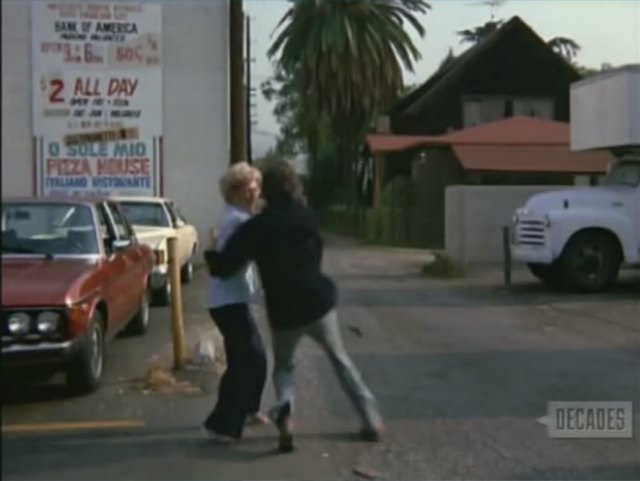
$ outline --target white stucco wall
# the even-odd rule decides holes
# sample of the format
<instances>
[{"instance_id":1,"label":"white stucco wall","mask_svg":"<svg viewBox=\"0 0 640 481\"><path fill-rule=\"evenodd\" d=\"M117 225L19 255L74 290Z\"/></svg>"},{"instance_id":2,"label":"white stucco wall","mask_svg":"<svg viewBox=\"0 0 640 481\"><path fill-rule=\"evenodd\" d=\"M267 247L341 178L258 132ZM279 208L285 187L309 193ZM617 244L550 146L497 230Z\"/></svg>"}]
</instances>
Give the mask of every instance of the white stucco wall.
<instances>
[{"instance_id":1,"label":"white stucco wall","mask_svg":"<svg viewBox=\"0 0 640 481\"><path fill-rule=\"evenodd\" d=\"M497 265L503 261L502 227L510 225L516 209L523 206L532 195L545 191L562 189L558 186L454 186L446 188L445 222L445 246L447 255L462 267L477 267Z\"/></svg>"},{"instance_id":2,"label":"white stucco wall","mask_svg":"<svg viewBox=\"0 0 640 481\"><path fill-rule=\"evenodd\" d=\"M30 38L30 10L27 2L9 1L2 3L2 166L2 196L31 195L33 187L33 154L32 150L31 97Z\"/></svg>"},{"instance_id":3,"label":"white stucco wall","mask_svg":"<svg viewBox=\"0 0 640 481\"><path fill-rule=\"evenodd\" d=\"M184 1L161 2L163 9L163 77L164 195L174 198L188 218L198 229L202 242L206 244L209 233L222 207L222 200L218 192L217 180L227 168L229 159L228 49L228 1ZM29 1L2 1L2 184L3 196L18 195L31 195L33 191L33 165L31 112L30 25Z\"/></svg>"}]
</instances>

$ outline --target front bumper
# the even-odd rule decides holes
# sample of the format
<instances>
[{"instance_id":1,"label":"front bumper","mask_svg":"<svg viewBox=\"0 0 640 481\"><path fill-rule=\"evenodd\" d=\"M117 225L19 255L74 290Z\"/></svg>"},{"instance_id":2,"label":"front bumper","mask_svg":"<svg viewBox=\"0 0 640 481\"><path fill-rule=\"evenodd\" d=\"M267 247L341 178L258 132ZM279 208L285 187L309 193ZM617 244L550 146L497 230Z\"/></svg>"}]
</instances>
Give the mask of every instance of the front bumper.
<instances>
[{"instance_id":1,"label":"front bumper","mask_svg":"<svg viewBox=\"0 0 640 481\"><path fill-rule=\"evenodd\" d=\"M511 246L512 256L513 260L524 263L543 264L550 264L554 261L552 252L545 246L536 246L516 244Z\"/></svg>"},{"instance_id":2,"label":"front bumper","mask_svg":"<svg viewBox=\"0 0 640 481\"><path fill-rule=\"evenodd\" d=\"M64 364L69 361L78 350L80 341L78 340L68 340L57 342L21 343L5 343L3 340L2 351L2 361L3 367L13 367L43 365L59 365Z\"/></svg>"}]
</instances>

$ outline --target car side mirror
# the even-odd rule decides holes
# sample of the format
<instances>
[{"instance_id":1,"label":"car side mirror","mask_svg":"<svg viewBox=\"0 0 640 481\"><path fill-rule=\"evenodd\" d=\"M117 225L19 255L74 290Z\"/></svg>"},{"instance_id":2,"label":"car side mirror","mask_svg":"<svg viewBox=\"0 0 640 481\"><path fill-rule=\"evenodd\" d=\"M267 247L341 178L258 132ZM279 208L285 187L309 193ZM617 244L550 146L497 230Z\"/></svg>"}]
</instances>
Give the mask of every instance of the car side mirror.
<instances>
[{"instance_id":1,"label":"car side mirror","mask_svg":"<svg viewBox=\"0 0 640 481\"><path fill-rule=\"evenodd\" d=\"M111 247L113 252L115 252L123 250L131 246L132 242L131 240L127 239L114 239L111 243Z\"/></svg>"}]
</instances>

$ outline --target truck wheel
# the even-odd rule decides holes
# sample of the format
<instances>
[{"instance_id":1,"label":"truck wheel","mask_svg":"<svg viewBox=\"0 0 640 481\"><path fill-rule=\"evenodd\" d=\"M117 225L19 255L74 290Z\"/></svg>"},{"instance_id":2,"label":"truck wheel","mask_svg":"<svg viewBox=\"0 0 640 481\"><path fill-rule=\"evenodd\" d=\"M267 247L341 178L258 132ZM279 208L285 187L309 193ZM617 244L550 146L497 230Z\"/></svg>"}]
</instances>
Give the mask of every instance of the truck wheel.
<instances>
[{"instance_id":1,"label":"truck wheel","mask_svg":"<svg viewBox=\"0 0 640 481\"><path fill-rule=\"evenodd\" d=\"M583 232L575 235L568 243L561 258L562 272L566 287L584 292L599 292L608 288L616 281L622 261L622 255L616 241L611 235L601 232Z\"/></svg>"},{"instance_id":2,"label":"truck wheel","mask_svg":"<svg viewBox=\"0 0 640 481\"><path fill-rule=\"evenodd\" d=\"M129 323L126 329L127 334L139 336L145 334L148 329L150 313L149 300L149 296L147 290L145 289L138 311Z\"/></svg>"},{"instance_id":3,"label":"truck wheel","mask_svg":"<svg viewBox=\"0 0 640 481\"><path fill-rule=\"evenodd\" d=\"M96 390L99 385L103 375L105 360L105 333L104 322L100 313L96 311L91 321L82 343L71 361L66 374L66 378L67 384L72 391L77 394L87 394Z\"/></svg>"},{"instance_id":4,"label":"truck wheel","mask_svg":"<svg viewBox=\"0 0 640 481\"><path fill-rule=\"evenodd\" d=\"M551 265L543 264L529 263L527 266L534 277L535 277L547 286L555 288L559 287L562 283L561 271L557 263L549 264Z\"/></svg>"}]
</instances>

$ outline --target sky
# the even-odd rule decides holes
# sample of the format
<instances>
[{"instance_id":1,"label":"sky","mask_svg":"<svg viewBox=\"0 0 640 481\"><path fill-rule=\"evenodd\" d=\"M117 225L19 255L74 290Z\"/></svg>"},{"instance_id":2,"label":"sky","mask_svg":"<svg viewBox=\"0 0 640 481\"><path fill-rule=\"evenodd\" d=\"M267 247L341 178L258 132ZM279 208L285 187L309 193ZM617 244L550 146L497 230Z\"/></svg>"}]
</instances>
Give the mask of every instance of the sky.
<instances>
[{"instance_id":1,"label":"sky","mask_svg":"<svg viewBox=\"0 0 640 481\"><path fill-rule=\"evenodd\" d=\"M432 9L420 19L427 31L424 39L413 33L412 37L422 56L421 60L416 63L413 72L405 72L405 84L422 83L432 74L451 48L457 54L468 48L460 44L456 31L483 24L490 19L493 12L497 18L507 20L517 14L545 40L558 36L573 38L582 47L576 62L588 67L597 68L606 63L616 66L631 63L640 63L640 0L509 0L496 7L484 5L482 0L430 0ZM255 87L272 75L273 68L266 54L272 39L272 33L290 5L286 0L244 0L246 10L251 19L252 55L255 59L252 68L252 82ZM254 127L252 144L254 155L259 156L274 144L279 128L272 114L273 105L266 101L258 91L255 101L256 106L253 115L257 123Z\"/></svg>"}]
</instances>

